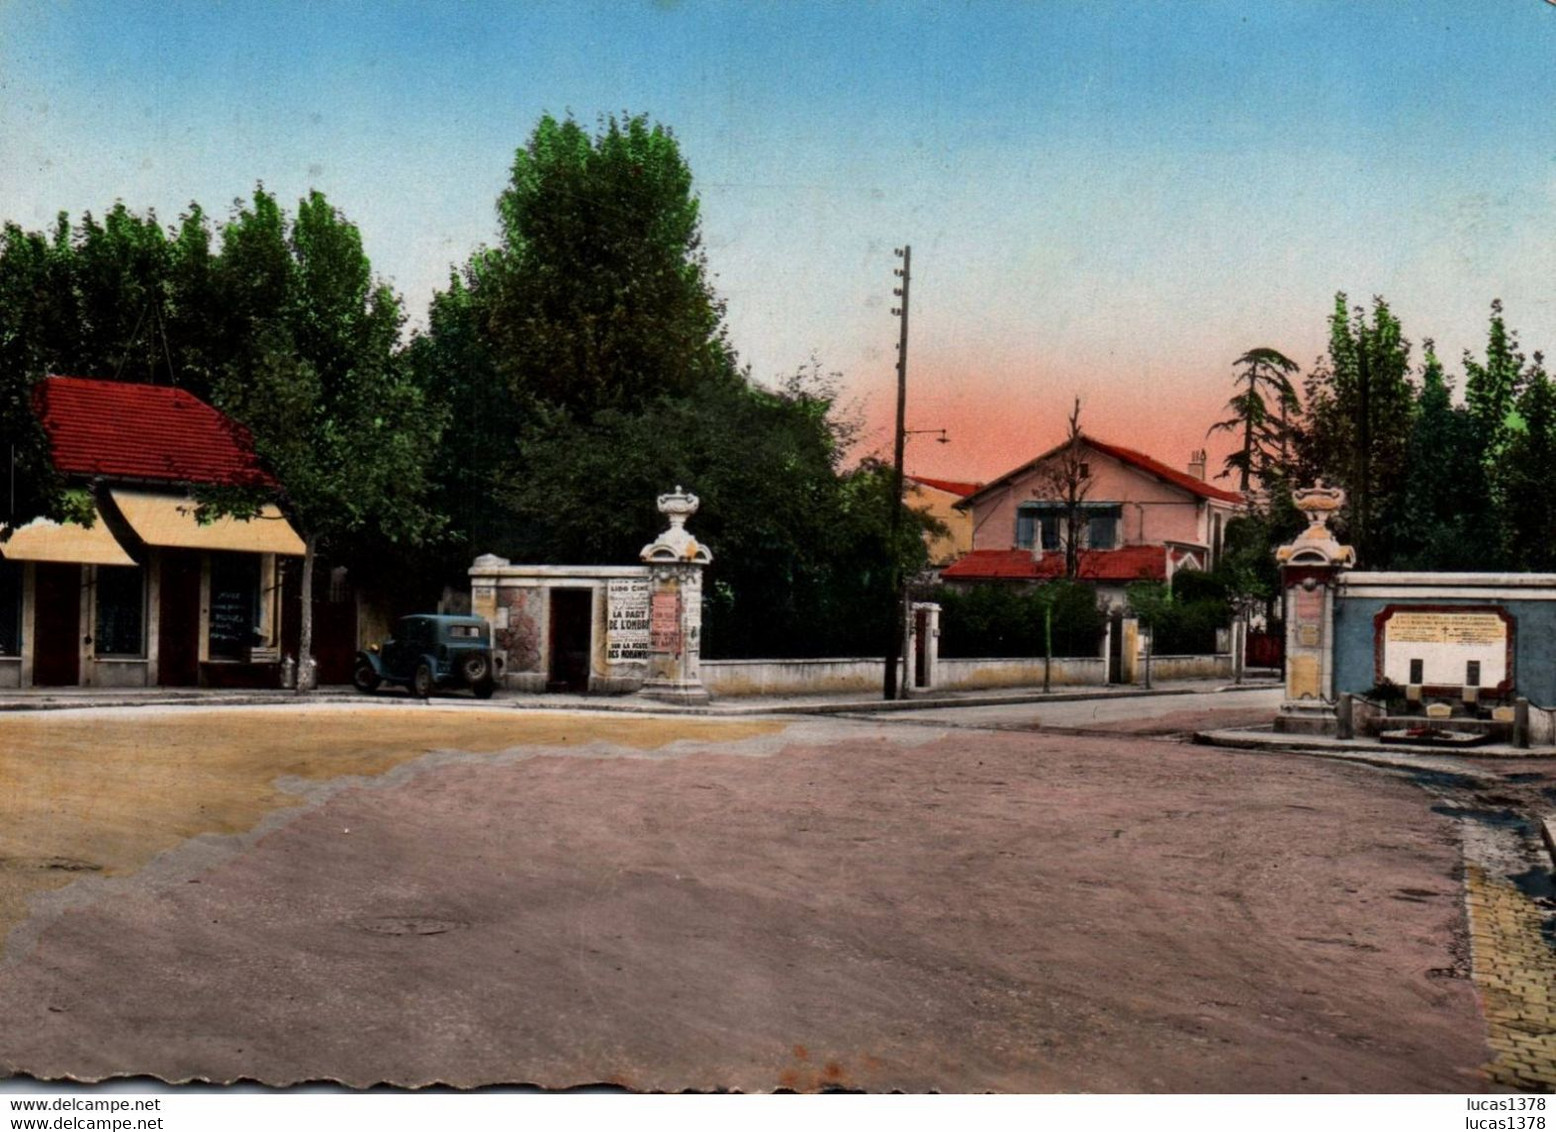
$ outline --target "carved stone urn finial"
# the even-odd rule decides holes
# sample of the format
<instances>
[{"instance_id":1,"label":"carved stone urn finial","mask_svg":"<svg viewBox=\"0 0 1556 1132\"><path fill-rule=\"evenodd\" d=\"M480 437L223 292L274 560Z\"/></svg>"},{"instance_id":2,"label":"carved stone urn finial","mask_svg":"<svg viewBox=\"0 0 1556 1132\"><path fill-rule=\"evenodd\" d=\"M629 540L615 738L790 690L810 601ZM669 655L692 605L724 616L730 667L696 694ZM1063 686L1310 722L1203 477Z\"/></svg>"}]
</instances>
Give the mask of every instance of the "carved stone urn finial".
<instances>
[{"instance_id":1,"label":"carved stone urn finial","mask_svg":"<svg viewBox=\"0 0 1556 1132\"><path fill-rule=\"evenodd\" d=\"M667 516L673 529L683 528L687 519L699 509L700 501L696 495L684 491L678 484L674 492L658 496L657 505L659 511Z\"/></svg>"},{"instance_id":2,"label":"carved stone urn finial","mask_svg":"<svg viewBox=\"0 0 1556 1132\"><path fill-rule=\"evenodd\" d=\"M1306 515L1311 526L1327 528L1329 518L1343 507L1347 497L1343 489L1325 486L1323 480L1319 477L1313 486L1293 492L1293 500L1298 509Z\"/></svg>"},{"instance_id":3,"label":"carved stone urn finial","mask_svg":"<svg viewBox=\"0 0 1556 1132\"><path fill-rule=\"evenodd\" d=\"M1344 506L1347 497L1343 489L1325 486L1321 477L1312 487L1293 491L1293 502L1307 517L1310 526L1291 543L1276 549L1276 560L1283 565L1303 565L1347 567L1355 564L1354 548L1338 543L1328 525L1330 518Z\"/></svg>"},{"instance_id":4,"label":"carved stone urn finial","mask_svg":"<svg viewBox=\"0 0 1556 1132\"><path fill-rule=\"evenodd\" d=\"M670 525L654 542L644 547L640 555L641 560L647 562L689 562L705 564L711 561L711 553L685 529L686 520L697 511L700 504L698 497L677 485L675 492L660 495L657 499L658 510L668 518Z\"/></svg>"}]
</instances>

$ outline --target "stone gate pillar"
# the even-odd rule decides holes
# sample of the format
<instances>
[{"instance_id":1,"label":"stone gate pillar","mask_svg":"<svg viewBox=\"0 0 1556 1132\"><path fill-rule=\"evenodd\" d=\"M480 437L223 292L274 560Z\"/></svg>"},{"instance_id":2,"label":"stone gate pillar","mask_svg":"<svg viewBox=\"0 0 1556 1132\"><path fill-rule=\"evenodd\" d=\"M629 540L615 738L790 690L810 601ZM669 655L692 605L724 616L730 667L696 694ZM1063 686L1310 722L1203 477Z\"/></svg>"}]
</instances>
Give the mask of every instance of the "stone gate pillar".
<instances>
[{"instance_id":1,"label":"stone gate pillar","mask_svg":"<svg viewBox=\"0 0 1556 1132\"><path fill-rule=\"evenodd\" d=\"M933 689L936 685L940 630L941 605L931 602L915 602L910 604L910 615L907 621L904 652L906 671L901 687L909 691Z\"/></svg>"},{"instance_id":2,"label":"stone gate pillar","mask_svg":"<svg viewBox=\"0 0 1556 1132\"><path fill-rule=\"evenodd\" d=\"M1307 515L1310 526L1291 543L1276 549L1277 560L1281 565L1286 651L1285 697L1274 725L1278 732L1335 734L1338 726L1334 685L1334 602L1338 578L1356 560L1353 548L1339 544L1327 526L1329 518L1344 505L1346 495L1341 489L1324 487L1321 479L1314 487L1293 493L1296 506Z\"/></svg>"},{"instance_id":3,"label":"stone gate pillar","mask_svg":"<svg viewBox=\"0 0 1556 1132\"><path fill-rule=\"evenodd\" d=\"M658 496L658 510L667 516L670 526L652 543L644 547L639 557L650 569L649 596L650 632L646 677L640 693L647 698L684 705L706 703L710 697L700 678L700 650L702 573L712 554L685 529L685 521L698 510L699 498L677 487L675 492Z\"/></svg>"}]
</instances>

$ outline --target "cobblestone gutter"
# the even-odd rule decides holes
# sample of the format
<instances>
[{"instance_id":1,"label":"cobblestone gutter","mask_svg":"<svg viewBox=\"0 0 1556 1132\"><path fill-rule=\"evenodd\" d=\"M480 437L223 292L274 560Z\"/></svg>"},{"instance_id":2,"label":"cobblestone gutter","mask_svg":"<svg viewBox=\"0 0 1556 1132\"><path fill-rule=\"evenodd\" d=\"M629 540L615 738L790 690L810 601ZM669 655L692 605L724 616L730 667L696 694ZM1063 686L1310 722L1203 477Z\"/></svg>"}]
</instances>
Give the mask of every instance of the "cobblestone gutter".
<instances>
[{"instance_id":1,"label":"cobblestone gutter","mask_svg":"<svg viewBox=\"0 0 1556 1132\"><path fill-rule=\"evenodd\" d=\"M1493 1085L1545 1092L1556 1091L1556 953L1544 935L1550 912L1511 881L1489 875L1482 866L1466 865L1465 888L1472 956L1472 976L1480 996L1493 1058L1485 1068Z\"/></svg>"}]
</instances>

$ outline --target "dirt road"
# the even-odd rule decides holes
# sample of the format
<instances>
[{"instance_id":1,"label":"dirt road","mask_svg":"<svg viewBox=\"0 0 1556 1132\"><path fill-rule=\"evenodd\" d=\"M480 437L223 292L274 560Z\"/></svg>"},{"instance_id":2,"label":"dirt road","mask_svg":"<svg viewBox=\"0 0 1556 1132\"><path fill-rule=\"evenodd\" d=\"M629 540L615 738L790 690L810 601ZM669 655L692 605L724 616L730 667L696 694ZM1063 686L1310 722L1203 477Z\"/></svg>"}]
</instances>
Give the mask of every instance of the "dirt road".
<instances>
[{"instance_id":1,"label":"dirt road","mask_svg":"<svg viewBox=\"0 0 1556 1132\"><path fill-rule=\"evenodd\" d=\"M1185 1091L1465 1091L1483 1087L1484 1029L1466 970L1457 829L1411 781L1367 768L1119 737L864 721L656 720L406 708L149 713L0 719L0 782L13 924L0 969L0 1066L44 1077L147 1073L169 1079L571 1085L605 1080L636 1088ZM52 892L14 879L48 873Z\"/></svg>"}]
</instances>

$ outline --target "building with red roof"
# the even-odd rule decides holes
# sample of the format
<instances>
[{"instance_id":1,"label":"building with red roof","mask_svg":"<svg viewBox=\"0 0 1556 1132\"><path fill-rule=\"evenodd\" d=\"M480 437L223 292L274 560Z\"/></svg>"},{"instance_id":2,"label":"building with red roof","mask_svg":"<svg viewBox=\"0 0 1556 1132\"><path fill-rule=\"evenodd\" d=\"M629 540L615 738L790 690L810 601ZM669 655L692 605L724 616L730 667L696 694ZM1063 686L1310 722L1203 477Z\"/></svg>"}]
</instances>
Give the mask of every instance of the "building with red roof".
<instances>
[{"instance_id":1,"label":"building with red roof","mask_svg":"<svg viewBox=\"0 0 1556 1132\"><path fill-rule=\"evenodd\" d=\"M1247 507L1241 495L1206 482L1204 452L1198 452L1183 471L1137 450L1082 435L1072 457L1068 440L968 493L955 505L972 520L972 547L941 573L944 580L957 583L1041 581L1064 576L1068 508L1063 473L1066 463L1075 463L1082 494L1080 578L1094 582L1109 601L1121 600L1124 585L1137 580L1167 581L1180 568L1211 569L1219 556L1226 523Z\"/></svg>"},{"instance_id":2,"label":"building with red roof","mask_svg":"<svg viewBox=\"0 0 1556 1132\"><path fill-rule=\"evenodd\" d=\"M926 534L925 539L930 564L937 567L946 565L972 549L973 522L969 512L956 508L962 499L977 491L981 485L973 482L939 479L905 473L904 497L909 507L926 512L945 526L946 533L938 535Z\"/></svg>"},{"instance_id":3,"label":"building with red roof","mask_svg":"<svg viewBox=\"0 0 1556 1132\"><path fill-rule=\"evenodd\" d=\"M276 488L275 480L261 467L246 428L186 391L173 387L50 375L34 389L34 408L49 438L52 461L59 472L82 477L103 477L119 481Z\"/></svg>"},{"instance_id":4,"label":"building with red roof","mask_svg":"<svg viewBox=\"0 0 1556 1132\"><path fill-rule=\"evenodd\" d=\"M260 463L247 430L215 408L179 388L51 375L34 387L33 406L47 436L52 463L89 502L94 517L84 524L36 519L5 532L0 545L0 687L277 684L280 679L287 563L302 554L303 544L276 503L266 503L250 521L228 517L203 522L195 511L200 487L246 488L272 494L279 486Z\"/></svg>"}]
</instances>

